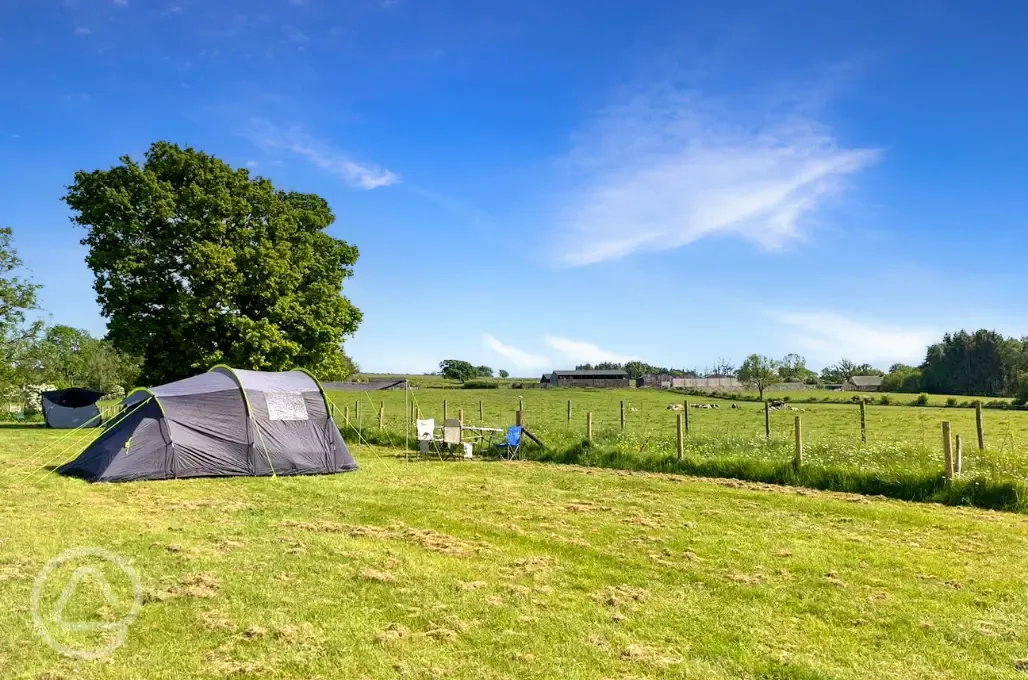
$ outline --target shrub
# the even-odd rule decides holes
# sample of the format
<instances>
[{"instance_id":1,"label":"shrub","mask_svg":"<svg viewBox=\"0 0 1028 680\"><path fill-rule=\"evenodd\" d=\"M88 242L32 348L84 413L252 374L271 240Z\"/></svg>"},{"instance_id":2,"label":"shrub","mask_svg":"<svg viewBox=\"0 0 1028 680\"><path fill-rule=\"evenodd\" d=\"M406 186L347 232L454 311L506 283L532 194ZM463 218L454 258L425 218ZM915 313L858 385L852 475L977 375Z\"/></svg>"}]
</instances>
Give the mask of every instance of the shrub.
<instances>
[{"instance_id":1,"label":"shrub","mask_svg":"<svg viewBox=\"0 0 1028 680\"><path fill-rule=\"evenodd\" d=\"M478 380L472 380L464 383L463 382L462 389L497 389L500 384L494 381Z\"/></svg>"},{"instance_id":2,"label":"shrub","mask_svg":"<svg viewBox=\"0 0 1028 680\"><path fill-rule=\"evenodd\" d=\"M879 398L879 403L882 405L887 405L891 404L891 397L888 395L881 395Z\"/></svg>"},{"instance_id":3,"label":"shrub","mask_svg":"<svg viewBox=\"0 0 1028 680\"><path fill-rule=\"evenodd\" d=\"M912 403L917 406L924 406L928 404L929 398L927 393L920 393L916 399Z\"/></svg>"},{"instance_id":4,"label":"shrub","mask_svg":"<svg viewBox=\"0 0 1028 680\"><path fill-rule=\"evenodd\" d=\"M946 400L946 406L949 407L954 407L957 405L958 401L956 397L948 397Z\"/></svg>"},{"instance_id":5,"label":"shrub","mask_svg":"<svg viewBox=\"0 0 1028 680\"><path fill-rule=\"evenodd\" d=\"M791 400L791 396L787 395L783 397L783 401L786 402L792 401Z\"/></svg>"}]
</instances>

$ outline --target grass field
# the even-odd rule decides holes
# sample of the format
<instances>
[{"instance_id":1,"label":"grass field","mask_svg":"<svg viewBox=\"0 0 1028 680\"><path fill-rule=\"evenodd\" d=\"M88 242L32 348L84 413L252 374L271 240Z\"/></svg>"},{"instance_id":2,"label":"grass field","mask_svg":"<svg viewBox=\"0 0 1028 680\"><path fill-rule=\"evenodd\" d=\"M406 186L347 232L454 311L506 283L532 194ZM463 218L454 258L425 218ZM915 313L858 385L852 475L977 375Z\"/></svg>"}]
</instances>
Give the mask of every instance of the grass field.
<instances>
[{"instance_id":1,"label":"grass field","mask_svg":"<svg viewBox=\"0 0 1028 680\"><path fill-rule=\"evenodd\" d=\"M528 678L1004 678L1022 677L1028 652L1027 517L1014 514L914 504L743 483L527 463L402 461L393 450L353 448L363 470L353 474L308 478L245 478L92 485L17 465L60 434L33 428L0 429L0 602L0 667L5 678ZM77 546L97 546L124 556L140 576L145 601L124 645L107 659L96 662L63 660L35 635L28 612L33 580L49 558ZM124 613L84 583L65 611L112 620ZM70 565L40 597L46 605L57 599ZM69 633L69 643L103 633Z\"/></svg>"},{"instance_id":2,"label":"grass field","mask_svg":"<svg viewBox=\"0 0 1028 680\"><path fill-rule=\"evenodd\" d=\"M994 478L1028 479L1028 411L984 409L986 451L978 452L974 409L870 405L866 407L867 444L861 443L858 405L851 403L794 403L771 414L772 441L764 440L764 408L758 403L739 401L735 410L729 401L650 390L497 390L421 389L410 392L424 416L442 420L444 400L451 418L463 411L465 422L498 426L513 425L515 412L523 403L528 425L552 448L565 449L581 442L586 436L586 412L592 412L594 444L616 448L624 453L669 454L676 452L676 413L666 407L681 402L719 404L720 409L689 409L690 428L685 452L703 458L734 456L757 460L789 461L792 457L794 417L802 417L807 464L817 466L846 466L869 473L941 473L943 465L941 422L950 421L953 433L964 438L964 472ZM378 408L384 403L387 441L402 445L405 414L403 390L359 393L330 392L341 422L348 411L350 422L357 426L355 402L360 401L363 408L359 426L363 435L376 439ZM625 401L626 429L620 427L620 402ZM572 401L572 418L568 421L568 401Z\"/></svg>"}]
</instances>

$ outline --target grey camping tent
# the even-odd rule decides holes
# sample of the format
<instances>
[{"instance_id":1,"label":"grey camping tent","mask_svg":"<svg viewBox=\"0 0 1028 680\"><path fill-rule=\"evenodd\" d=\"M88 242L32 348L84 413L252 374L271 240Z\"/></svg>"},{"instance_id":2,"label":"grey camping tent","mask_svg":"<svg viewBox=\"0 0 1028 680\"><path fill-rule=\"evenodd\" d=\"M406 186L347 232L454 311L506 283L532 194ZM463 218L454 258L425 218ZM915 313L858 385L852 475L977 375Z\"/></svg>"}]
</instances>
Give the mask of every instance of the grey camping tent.
<instances>
[{"instance_id":1,"label":"grey camping tent","mask_svg":"<svg viewBox=\"0 0 1028 680\"><path fill-rule=\"evenodd\" d=\"M103 393L82 388L69 388L58 390L46 391L41 393L41 402L45 425L52 428L99 427L101 413L96 402L103 397Z\"/></svg>"},{"instance_id":2,"label":"grey camping tent","mask_svg":"<svg viewBox=\"0 0 1028 680\"><path fill-rule=\"evenodd\" d=\"M74 460L58 468L60 473L93 481L128 481L194 477L322 474L352 471L358 469L331 415L327 399L316 380L304 371L258 372L218 366L206 373L150 389L136 389L125 398L122 412L107 424L107 429Z\"/></svg>"}]
</instances>

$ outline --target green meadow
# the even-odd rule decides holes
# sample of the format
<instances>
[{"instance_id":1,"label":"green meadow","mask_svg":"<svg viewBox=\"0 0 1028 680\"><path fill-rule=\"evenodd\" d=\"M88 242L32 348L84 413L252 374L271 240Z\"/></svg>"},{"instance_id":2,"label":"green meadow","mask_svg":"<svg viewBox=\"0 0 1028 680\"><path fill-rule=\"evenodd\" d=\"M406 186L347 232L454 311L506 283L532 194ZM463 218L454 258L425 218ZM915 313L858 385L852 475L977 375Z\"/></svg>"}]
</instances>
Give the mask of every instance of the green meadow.
<instances>
[{"instance_id":1,"label":"green meadow","mask_svg":"<svg viewBox=\"0 0 1028 680\"><path fill-rule=\"evenodd\" d=\"M859 406L851 402L798 401L823 396L852 399L855 393L794 393L783 409L771 412L771 439L765 437L764 405L753 401L729 400L645 389L615 390L562 389L497 389L475 390L422 388L409 391L393 390L360 393L329 392L338 419L350 437L403 446L407 409L420 409L422 416L441 422L445 408L448 417L464 416L464 423L500 427L513 425L517 409L523 408L526 425L552 450L563 451L580 445L587 435L587 414L592 414L594 447L613 449L625 454L666 455L677 453L677 412L668 408L689 401L689 430L684 442L686 454L706 459L727 457L776 462L792 461L795 417L801 417L806 464L817 467L835 466L867 473L941 474L943 467L942 422L950 421L952 433L962 437L964 474L1028 480L1028 411L984 408L985 450L978 450L974 409L936 405L922 406L869 404L865 407L866 443L862 441ZM378 409L384 410L383 431L378 430ZM621 403L625 412L625 428L621 427ZM718 408L697 408L693 406L717 404Z\"/></svg>"},{"instance_id":2,"label":"green meadow","mask_svg":"<svg viewBox=\"0 0 1028 680\"><path fill-rule=\"evenodd\" d=\"M1028 517L1018 514L913 503L734 481L528 462L405 460L403 450L351 444L362 469L352 474L301 478L230 478L92 485L40 469L37 453L64 433L14 426L0 428L0 661L4 677L30 680L162 678L796 678L1022 678L1028 655ZM47 561L72 547L99 546L122 557L140 577L141 606L122 646L98 662L66 659L47 646L32 626L32 583ZM110 576L117 604L84 582L64 611L93 613L99 622L120 620L131 591ZM753 414L722 411L697 415L695 427L717 432L716 418L748 428ZM61 580L71 578L70 564L53 572L41 594L44 614L59 597ZM60 641L71 646L101 643L106 632L68 631ZM527 416L542 423L542 401L561 395L526 394ZM510 401L493 403L493 421L505 422ZM478 406L476 394L463 407Z\"/></svg>"}]
</instances>

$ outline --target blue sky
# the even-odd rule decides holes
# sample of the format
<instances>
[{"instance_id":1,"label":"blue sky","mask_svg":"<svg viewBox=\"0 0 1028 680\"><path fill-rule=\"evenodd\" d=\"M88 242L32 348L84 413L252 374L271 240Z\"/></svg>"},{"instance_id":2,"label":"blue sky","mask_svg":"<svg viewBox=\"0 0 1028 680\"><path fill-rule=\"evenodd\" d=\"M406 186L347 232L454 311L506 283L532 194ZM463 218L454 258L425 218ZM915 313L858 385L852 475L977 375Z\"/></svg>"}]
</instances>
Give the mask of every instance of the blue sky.
<instances>
[{"instance_id":1,"label":"blue sky","mask_svg":"<svg viewBox=\"0 0 1028 680\"><path fill-rule=\"evenodd\" d=\"M359 246L361 258L345 291L366 316L347 348L366 371L429 371L443 358L464 358L525 376L586 361L639 358L656 364L697 368L759 352L775 356L797 351L818 367L845 357L878 365L923 359L924 346L945 331L986 326L1011 335L1028 334L1025 268L1028 75L1027 10L1018 3L884 2L662 2L329 0L6 0L0 4L0 222L11 226L50 320L104 332L77 233L60 198L75 170L111 166L124 153L140 158L151 141L164 139L199 148L272 179L280 187L322 194L338 216L330 232Z\"/></svg>"}]
</instances>

